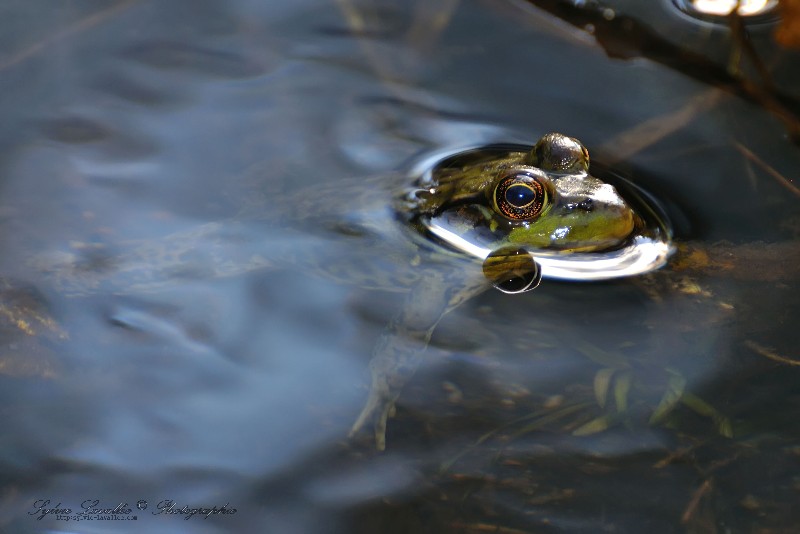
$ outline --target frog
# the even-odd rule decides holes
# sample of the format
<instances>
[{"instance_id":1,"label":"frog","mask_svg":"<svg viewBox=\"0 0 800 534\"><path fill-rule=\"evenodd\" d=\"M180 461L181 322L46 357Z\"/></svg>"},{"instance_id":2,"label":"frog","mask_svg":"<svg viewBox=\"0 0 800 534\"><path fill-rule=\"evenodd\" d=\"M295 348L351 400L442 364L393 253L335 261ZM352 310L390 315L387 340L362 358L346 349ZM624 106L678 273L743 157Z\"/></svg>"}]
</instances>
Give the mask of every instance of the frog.
<instances>
[{"instance_id":1,"label":"frog","mask_svg":"<svg viewBox=\"0 0 800 534\"><path fill-rule=\"evenodd\" d=\"M668 218L653 198L630 182L620 181L615 185L591 175L589 152L579 140L559 133L548 133L540 138L533 147L497 145L459 153L443 160L429 172L422 172L415 189L409 193L408 204L398 211L411 214L410 221L457 250L481 259L502 247L521 247L533 253L543 270L543 277L570 280L603 280L645 273L660 268L673 252L671 227ZM619 185L626 188L623 195L618 189Z\"/></svg>"},{"instance_id":2,"label":"frog","mask_svg":"<svg viewBox=\"0 0 800 534\"><path fill-rule=\"evenodd\" d=\"M470 163L459 168L442 169L427 189L420 189L415 194L419 200L412 213L435 216L456 206L475 205L487 208L474 218L481 226L488 226L499 241L539 250L548 249L572 252L586 252L609 249L617 246L630 236L635 226L633 210L611 185L589 175L589 154L585 147L576 139L554 132L542 137L529 152L513 152L490 160Z\"/></svg>"},{"instance_id":3,"label":"frog","mask_svg":"<svg viewBox=\"0 0 800 534\"><path fill-rule=\"evenodd\" d=\"M231 219L208 223L155 240L106 245L73 243L71 251L40 256L29 263L59 295L78 297L103 291L115 294L158 290L183 278L232 276L256 270L298 266L327 278L365 288L383 289L405 293L405 301L377 342L370 362L371 384L367 399L348 434L352 440L370 425L377 450L386 449L386 425L404 386L416 369L438 323L448 312L493 286L506 293L523 293L535 288L541 279L592 281L636 275L660 268L672 252L669 227L655 207L634 189L623 195L614 185L591 175L588 149L577 139L558 133L548 133L531 146L516 145L469 148L442 159L439 154L423 159L406 174L393 181L381 176L359 182L357 190L337 184L329 195L316 183L313 196L302 190L283 201L303 216L282 230L283 238L266 247L252 235L260 223L274 219L276 212L255 201ZM349 240L354 236L376 246L355 248L341 263L323 254L325 240ZM21 325L25 311L6 306L5 313ZM528 282L509 290L509 278L522 276ZM325 210L312 205L325 198ZM302 230L312 228L313 239Z\"/></svg>"}]
</instances>

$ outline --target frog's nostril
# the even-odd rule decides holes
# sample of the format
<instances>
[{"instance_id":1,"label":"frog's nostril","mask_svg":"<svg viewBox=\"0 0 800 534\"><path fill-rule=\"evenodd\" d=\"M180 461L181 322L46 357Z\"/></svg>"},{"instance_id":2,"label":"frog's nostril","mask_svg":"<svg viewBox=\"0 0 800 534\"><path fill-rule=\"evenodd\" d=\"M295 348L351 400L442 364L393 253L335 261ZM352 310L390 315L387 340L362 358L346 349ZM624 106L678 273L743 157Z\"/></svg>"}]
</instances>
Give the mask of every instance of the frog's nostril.
<instances>
[{"instance_id":1,"label":"frog's nostril","mask_svg":"<svg viewBox=\"0 0 800 534\"><path fill-rule=\"evenodd\" d=\"M594 202L592 198L587 198L579 202L567 204L566 208L571 210L574 209L578 209L589 212L594 209Z\"/></svg>"}]
</instances>

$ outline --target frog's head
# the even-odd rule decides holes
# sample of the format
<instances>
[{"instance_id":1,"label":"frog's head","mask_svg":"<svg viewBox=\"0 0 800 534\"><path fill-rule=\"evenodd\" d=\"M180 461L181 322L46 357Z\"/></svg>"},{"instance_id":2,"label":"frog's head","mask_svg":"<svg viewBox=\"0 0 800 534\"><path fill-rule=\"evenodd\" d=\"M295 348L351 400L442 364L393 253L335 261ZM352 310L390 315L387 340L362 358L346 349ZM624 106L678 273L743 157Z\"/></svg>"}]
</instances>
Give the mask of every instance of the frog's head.
<instances>
[{"instance_id":1,"label":"frog's head","mask_svg":"<svg viewBox=\"0 0 800 534\"><path fill-rule=\"evenodd\" d=\"M480 241L479 246L490 249L505 245L522 247L534 254L543 250L571 252L586 252L610 250L624 245L635 229L635 213L613 186L588 174L589 158L588 151L578 140L552 132L542 137L529 152L509 151L499 152L473 160L460 161L433 174L431 187L418 191L418 210L445 223L467 241Z\"/></svg>"}]
</instances>

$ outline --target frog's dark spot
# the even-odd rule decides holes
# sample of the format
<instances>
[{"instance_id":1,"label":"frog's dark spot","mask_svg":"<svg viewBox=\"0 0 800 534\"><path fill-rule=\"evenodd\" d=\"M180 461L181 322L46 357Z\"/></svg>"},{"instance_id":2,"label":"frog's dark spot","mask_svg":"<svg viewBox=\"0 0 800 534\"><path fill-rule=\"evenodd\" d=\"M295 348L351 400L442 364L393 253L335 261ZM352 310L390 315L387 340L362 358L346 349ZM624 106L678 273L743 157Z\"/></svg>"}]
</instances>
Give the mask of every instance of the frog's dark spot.
<instances>
[{"instance_id":1,"label":"frog's dark spot","mask_svg":"<svg viewBox=\"0 0 800 534\"><path fill-rule=\"evenodd\" d=\"M73 267L76 272L87 273L97 273L108 272L114 269L118 263L115 257L110 251L99 245L94 248L86 248L80 251L80 256L75 263Z\"/></svg>"},{"instance_id":2,"label":"frog's dark spot","mask_svg":"<svg viewBox=\"0 0 800 534\"><path fill-rule=\"evenodd\" d=\"M369 233L364 227L349 221L332 222L328 228L332 232L340 235L352 237L363 237L369 234Z\"/></svg>"},{"instance_id":3,"label":"frog's dark spot","mask_svg":"<svg viewBox=\"0 0 800 534\"><path fill-rule=\"evenodd\" d=\"M42 124L42 128L46 136L53 140L68 143L80 144L100 141L108 138L112 136L112 131L106 126L90 119L79 117L60 117L62 118L53 119Z\"/></svg>"},{"instance_id":4,"label":"frog's dark spot","mask_svg":"<svg viewBox=\"0 0 800 534\"><path fill-rule=\"evenodd\" d=\"M587 198L582 201L575 203L570 203L565 206L569 210L578 209L589 212L594 210L593 200L591 198Z\"/></svg>"}]
</instances>

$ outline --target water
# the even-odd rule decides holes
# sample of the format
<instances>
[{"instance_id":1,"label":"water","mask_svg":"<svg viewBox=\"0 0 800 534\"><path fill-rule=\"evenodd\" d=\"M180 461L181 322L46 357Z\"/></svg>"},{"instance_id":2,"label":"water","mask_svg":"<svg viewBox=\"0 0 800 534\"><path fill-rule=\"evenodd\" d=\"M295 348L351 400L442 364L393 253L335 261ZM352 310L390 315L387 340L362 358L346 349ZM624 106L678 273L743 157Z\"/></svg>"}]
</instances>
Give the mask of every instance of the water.
<instances>
[{"instance_id":1,"label":"water","mask_svg":"<svg viewBox=\"0 0 800 534\"><path fill-rule=\"evenodd\" d=\"M611 12L579 20L570 10L548 15L555 2L456 3L238 2L10 2L3 9L0 56L3 121L0 131L0 269L4 310L25 309L24 324L6 312L0 320L2 400L2 530L10 532L487 532L717 532L790 531L797 523L797 353L793 333L797 310L797 195L774 174L792 177L800 158L785 121L724 76L730 47L722 27L674 13L672 3L610 2ZM581 138L596 158L631 176L665 202L680 241L703 249L713 263L672 264L656 278L585 284L548 282L520 297L488 291L445 317L435 332L427 358L400 398L384 454L344 439L366 396L370 352L403 302L398 286L369 283L363 273L398 270L400 234L371 233L368 222L388 223L386 207L352 214L340 201L394 187L424 154L492 143L530 143L549 130ZM780 105L798 113L797 55L774 48L764 25L753 28L754 45L772 72ZM232 218L240 222L220 233L201 233L201 246L159 270L147 269L154 256L136 257L144 243L163 243ZM35 512L39 506L78 509L96 498L105 509L126 502L138 521L67 521ZM72 291L46 267L74 260L103 284ZM151 512L184 507L223 507L237 512L203 518ZM650 423L670 391L688 393L670 414ZM225 277L212 270L215 250L237 260ZM259 271L237 268L260 252L270 260ZM646 22L653 35L625 30L625 17ZM631 35L662 42L642 52ZM682 53L685 49L704 56L708 65Z\"/></svg>"}]
</instances>

